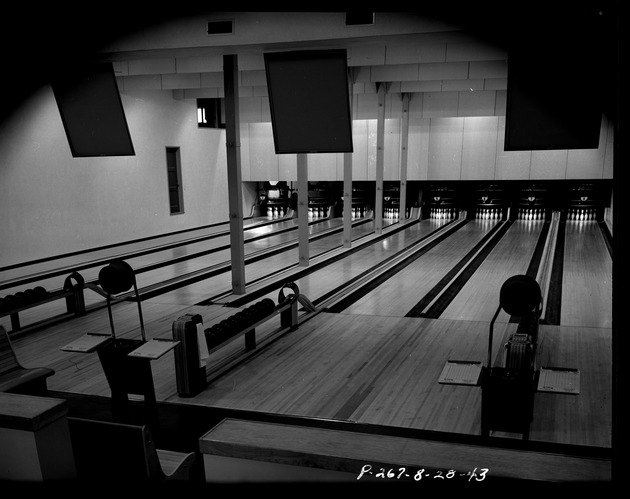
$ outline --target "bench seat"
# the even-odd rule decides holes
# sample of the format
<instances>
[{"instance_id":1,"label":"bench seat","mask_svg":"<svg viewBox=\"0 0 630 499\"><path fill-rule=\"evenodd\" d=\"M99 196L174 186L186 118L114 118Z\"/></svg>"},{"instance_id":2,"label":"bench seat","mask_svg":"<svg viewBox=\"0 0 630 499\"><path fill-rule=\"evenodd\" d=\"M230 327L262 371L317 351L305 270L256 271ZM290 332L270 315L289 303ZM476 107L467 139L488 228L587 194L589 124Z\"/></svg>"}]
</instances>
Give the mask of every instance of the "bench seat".
<instances>
[{"instance_id":1,"label":"bench seat","mask_svg":"<svg viewBox=\"0 0 630 499\"><path fill-rule=\"evenodd\" d=\"M611 480L611 464L610 459L493 446L378 434L315 426L253 421L226 418L200 438L199 447L203 457L206 480L210 482L247 481L366 481L437 480L451 477L453 481L493 482L511 480L525 480L537 482L606 482Z\"/></svg>"},{"instance_id":2,"label":"bench seat","mask_svg":"<svg viewBox=\"0 0 630 499\"><path fill-rule=\"evenodd\" d=\"M196 461L196 454L192 452L180 452L156 448L151 431L146 425L135 425L73 417L68 417L71 440L77 466L77 473L79 480L100 481L106 480L112 483L125 482L144 482L189 481L193 479L193 467Z\"/></svg>"},{"instance_id":3,"label":"bench seat","mask_svg":"<svg viewBox=\"0 0 630 499\"><path fill-rule=\"evenodd\" d=\"M0 325L0 392L13 392L32 395L47 395L47 378L54 375L55 371L49 368L43 367L26 368L20 364L11 344L8 334L4 328Z\"/></svg>"}]
</instances>

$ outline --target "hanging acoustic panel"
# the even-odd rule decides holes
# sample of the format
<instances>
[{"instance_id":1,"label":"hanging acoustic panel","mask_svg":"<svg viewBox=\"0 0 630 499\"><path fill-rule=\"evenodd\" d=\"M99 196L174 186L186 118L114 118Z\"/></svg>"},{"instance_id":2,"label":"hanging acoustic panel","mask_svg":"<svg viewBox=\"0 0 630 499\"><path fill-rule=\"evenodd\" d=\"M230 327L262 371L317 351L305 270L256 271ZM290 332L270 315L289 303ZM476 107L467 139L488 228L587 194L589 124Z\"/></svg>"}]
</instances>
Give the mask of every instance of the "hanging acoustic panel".
<instances>
[{"instance_id":1,"label":"hanging acoustic panel","mask_svg":"<svg viewBox=\"0 0 630 499\"><path fill-rule=\"evenodd\" d=\"M264 55L274 141L276 154L353 152L349 85L346 50L314 50L270 53Z\"/></svg>"}]
</instances>

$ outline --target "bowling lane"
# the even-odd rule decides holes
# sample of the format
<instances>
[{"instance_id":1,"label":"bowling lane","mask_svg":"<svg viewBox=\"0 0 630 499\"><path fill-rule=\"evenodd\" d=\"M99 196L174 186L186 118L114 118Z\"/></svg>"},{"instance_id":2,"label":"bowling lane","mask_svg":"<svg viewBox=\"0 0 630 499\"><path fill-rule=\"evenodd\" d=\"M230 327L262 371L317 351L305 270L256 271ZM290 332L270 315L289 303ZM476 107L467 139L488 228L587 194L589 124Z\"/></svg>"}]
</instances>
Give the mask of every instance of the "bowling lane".
<instances>
[{"instance_id":1,"label":"bowling lane","mask_svg":"<svg viewBox=\"0 0 630 499\"><path fill-rule=\"evenodd\" d=\"M213 303L223 303L231 301L235 298L231 293L231 272L224 273L187 286L174 292L159 296L155 299L165 302L188 304L197 303L204 300L212 299ZM257 282L273 276L278 273L283 271L297 268L299 261L299 246L295 245L277 254L271 255L260 260L246 264L245 269L246 286L250 286ZM309 258L313 259L332 250L343 246L343 230L309 243ZM370 221L360 225L352 226L352 240L357 241L366 236L374 233L374 222ZM268 295L277 302L278 292ZM383 226L386 227L390 224L384 222Z\"/></svg>"},{"instance_id":2,"label":"bowling lane","mask_svg":"<svg viewBox=\"0 0 630 499\"><path fill-rule=\"evenodd\" d=\"M138 254L120 251L116 248L105 261L98 259L93 261L93 267L78 270L86 282L97 280L99 271L109 259L123 258L136 270L139 287L157 283L160 278L169 279L184 273L193 272L214 265L219 265L230 261L230 232L221 231L211 238L206 237L186 239L176 246L168 245L163 249L159 245ZM256 252L297 240L297 219L288 220L248 229L245 235L245 256L250 255ZM61 275L37 281L36 285L41 285L50 290L62 288L64 280L73 269L80 267L81 257L79 261L72 265ZM328 230L339 228L343 224L340 219L320 220L308 226L311 235L316 235ZM144 267L155 267L164 264L162 268L146 272ZM8 287L3 293L15 292ZM35 286L30 284L14 290Z\"/></svg>"},{"instance_id":3,"label":"bowling lane","mask_svg":"<svg viewBox=\"0 0 630 499\"><path fill-rule=\"evenodd\" d=\"M483 239L499 221L478 219L469 222L409 265L353 304L345 309L342 313L392 316L403 317L478 243Z\"/></svg>"},{"instance_id":4,"label":"bowling lane","mask_svg":"<svg viewBox=\"0 0 630 499\"><path fill-rule=\"evenodd\" d=\"M426 219L421 221L358 250L311 273L296 280L300 293L316 304L329 293L384 261L435 231L450 221L445 219ZM277 301L278 291L264 295ZM228 297L224 301L229 301L234 297Z\"/></svg>"},{"instance_id":5,"label":"bowling lane","mask_svg":"<svg viewBox=\"0 0 630 499\"><path fill-rule=\"evenodd\" d=\"M222 236L205 243L205 255L169 264L169 260L200 250L201 243L197 242L181 247L157 252L125 260L136 270L140 269L136 277L139 289L171 279L178 278L199 270L219 267L221 272L214 277L206 279L199 285L184 288L178 293L171 293L171 299L180 304L191 304L216 294L228 292L231 288L229 236ZM297 230L280 234L271 234L245 246L246 257L276 246L282 249L278 255L267 257L254 264L246 265L246 276L248 280L259 278L298 262L297 248L282 250L284 244L297 242ZM65 300L56 300L20 312L20 319L23 326L67 312ZM319 235L330 229L341 229L344 222L340 219L318 221L308 226L312 237ZM322 251L327 251L336 246L342 245L343 230L338 230L337 233L322 237L318 244L322 246ZM373 220L354 226L352 234L353 239L362 237L375 230ZM84 293L86 306L104 303L104 297L88 289ZM57 289L63 286L64 276L41 282L48 290ZM86 282L97 279L101 266L80 271ZM12 329L9 316L0 317L0 323L8 330ZM157 265L151 272L142 272L142 268L149 265ZM222 250L208 252L221 244L225 245Z\"/></svg>"},{"instance_id":6,"label":"bowling lane","mask_svg":"<svg viewBox=\"0 0 630 499\"><path fill-rule=\"evenodd\" d=\"M574 326L599 327L612 328L612 260L597 221L574 221L568 220L565 225L564 258L563 266L561 310L560 319L561 325Z\"/></svg>"},{"instance_id":7,"label":"bowling lane","mask_svg":"<svg viewBox=\"0 0 630 499\"><path fill-rule=\"evenodd\" d=\"M488 255L483 262L440 315L439 319L445 319L479 321L491 321L499 304L499 295L500 289L504 282L513 275L526 273L545 222L538 220L515 220L511 226ZM502 310L496 321L509 321L509 315Z\"/></svg>"},{"instance_id":8,"label":"bowling lane","mask_svg":"<svg viewBox=\"0 0 630 499\"><path fill-rule=\"evenodd\" d=\"M127 259L135 254L171 249L175 252L184 254L180 248L184 245L193 245L197 243L203 247L209 241L222 237L229 237L229 222L224 222L187 230L110 245L79 252L75 252L57 257L52 254L50 258L21 265L10 265L0 269L0 282L4 290L13 281L53 272L64 277L75 269L84 272L83 267L93 265L98 267L102 266L104 261L119 258ZM246 240L277 231L297 227L297 219L271 220L266 217L260 218L247 218L243 223Z\"/></svg>"}]
</instances>

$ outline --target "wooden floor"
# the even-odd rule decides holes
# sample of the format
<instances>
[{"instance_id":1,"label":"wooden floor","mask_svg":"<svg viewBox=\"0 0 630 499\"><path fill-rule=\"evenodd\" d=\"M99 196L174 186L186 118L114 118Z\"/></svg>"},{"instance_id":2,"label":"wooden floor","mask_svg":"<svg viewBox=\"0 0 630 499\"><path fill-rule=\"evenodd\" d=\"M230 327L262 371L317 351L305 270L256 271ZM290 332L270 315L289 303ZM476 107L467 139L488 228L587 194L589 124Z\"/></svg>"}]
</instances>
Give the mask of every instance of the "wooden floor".
<instances>
[{"instance_id":1,"label":"wooden floor","mask_svg":"<svg viewBox=\"0 0 630 499\"><path fill-rule=\"evenodd\" d=\"M184 399L177 395L173 353L168 354L152 363L158 400L173 403L333 419L405 428L413 428L476 435L480 432L480 388L438 384L438 378L446 360L477 360L485 363L490 319L497 305L498 282L511 273L521 273L531 255L540 226L515 224L469 283L470 289L461 291L461 310L477 310L477 316L450 312L437 319L406 317L395 308L404 293L386 293L373 301L373 307L336 313L321 312L212 384L198 396ZM536 394L530 440L607 448L611 446L611 394L610 263L596 225L567 225L566 277L564 282L581 301L577 310L589 304L598 312L582 315L565 305L562 325L540 325L538 366L574 367L581 370L581 389L579 395ZM96 354L65 353L58 348L85 333L110 330L106 309L15 339L13 344L24 366L46 365L57 372L49 381L50 390L83 394L109 396L109 389ZM301 292L313 299L366 268L439 227L438 221L426 220L298 280ZM183 313L199 312L206 322L235 311L218 303L206 306L192 305L229 286L229 275L144 301L142 305L148 337L171 335L172 322ZM480 238L490 227L475 222L467 229L472 233L448 237L435 255L431 255L406 276L417 284L436 278L423 273L438 270L440 257L444 258L444 269L458 254L458 237ZM119 336L139 338L137 309L134 303L122 303L115 306L115 322ZM495 325L493 353L499 357L503 345L516 326L503 319ZM262 274L281 261L258 263L246 272L248 277ZM419 295L423 292L407 290L404 275L387 284ZM260 334L270 333L278 324L272 321L256 331ZM470 305L473 298L487 303ZM277 301L277 291L270 295Z\"/></svg>"}]
</instances>

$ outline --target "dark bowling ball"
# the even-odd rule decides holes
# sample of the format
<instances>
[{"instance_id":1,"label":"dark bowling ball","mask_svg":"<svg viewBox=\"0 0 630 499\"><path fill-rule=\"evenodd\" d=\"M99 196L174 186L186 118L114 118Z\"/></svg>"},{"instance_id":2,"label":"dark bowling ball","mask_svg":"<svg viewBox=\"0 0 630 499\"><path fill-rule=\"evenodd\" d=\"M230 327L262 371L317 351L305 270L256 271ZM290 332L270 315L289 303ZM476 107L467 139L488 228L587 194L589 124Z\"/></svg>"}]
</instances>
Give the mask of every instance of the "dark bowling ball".
<instances>
[{"instance_id":1,"label":"dark bowling ball","mask_svg":"<svg viewBox=\"0 0 630 499\"><path fill-rule=\"evenodd\" d=\"M234 331L234 327L233 322L228 319L230 318L222 320L219 324L223 330L223 334L227 336L231 335Z\"/></svg>"},{"instance_id":2,"label":"dark bowling ball","mask_svg":"<svg viewBox=\"0 0 630 499\"><path fill-rule=\"evenodd\" d=\"M118 294L127 291L133 287L135 280L134 272L129 264L121 260L117 260L112 262L100 270L98 278L100 286L108 293L112 295Z\"/></svg>"},{"instance_id":3,"label":"dark bowling ball","mask_svg":"<svg viewBox=\"0 0 630 499\"><path fill-rule=\"evenodd\" d=\"M244 324L248 327L254 324L253 315L252 311L248 308L244 308L240 313L243 319Z\"/></svg>"},{"instance_id":4,"label":"dark bowling ball","mask_svg":"<svg viewBox=\"0 0 630 499\"><path fill-rule=\"evenodd\" d=\"M229 324L231 333L235 333L240 331L241 327L239 321L237 317L233 315L234 316L230 316L227 320L228 324Z\"/></svg>"},{"instance_id":5,"label":"dark bowling ball","mask_svg":"<svg viewBox=\"0 0 630 499\"><path fill-rule=\"evenodd\" d=\"M265 314L265 316L269 315L273 312L275 308L275 304L273 300L269 298L266 298L261 301L262 305L262 308Z\"/></svg>"},{"instance_id":6,"label":"dark bowling ball","mask_svg":"<svg viewBox=\"0 0 630 499\"><path fill-rule=\"evenodd\" d=\"M15 300L15 306L18 307L22 307L28 304L27 297L25 293L21 291L17 292L16 292L14 296Z\"/></svg>"},{"instance_id":7,"label":"dark bowling ball","mask_svg":"<svg viewBox=\"0 0 630 499\"><path fill-rule=\"evenodd\" d=\"M205 330L205 335L207 344L209 348L211 348L219 344L223 341L224 329L220 324L216 324Z\"/></svg>"},{"instance_id":8,"label":"dark bowling ball","mask_svg":"<svg viewBox=\"0 0 630 499\"><path fill-rule=\"evenodd\" d=\"M530 313L540 304L541 298L541 291L538 282L532 277L525 275L514 275L506 280L502 286L500 292L500 303L503 310L512 315L521 317Z\"/></svg>"},{"instance_id":9,"label":"dark bowling ball","mask_svg":"<svg viewBox=\"0 0 630 499\"><path fill-rule=\"evenodd\" d=\"M6 310L8 311L13 309L16 308L16 301L14 295L10 294L4 297L4 301L5 309Z\"/></svg>"},{"instance_id":10,"label":"dark bowling ball","mask_svg":"<svg viewBox=\"0 0 630 499\"><path fill-rule=\"evenodd\" d=\"M240 311L233 315L232 318L237 330L240 331L246 328L247 326L246 319L244 315Z\"/></svg>"},{"instance_id":11,"label":"dark bowling ball","mask_svg":"<svg viewBox=\"0 0 630 499\"><path fill-rule=\"evenodd\" d=\"M48 292L43 286L36 286L34 289L34 291L39 300L41 300L45 298L47 296Z\"/></svg>"},{"instance_id":12,"label":"dark bowling ball","mask_svg":"<svg viewBox=\"0 0 630 499\"><path fill-rule=\"evenodd\" d=\"M28 304L32 304L37 302L38 300L37 294L34 289L28 289L23 292L25 293Z\"/></svg>"},{"instance_id":13,"label":"dark bowling ball","mask_svg":"<svg viewBox=\"0 0 630 499\"><path fill-rule=\"evenodd\" d=\"M255 319L256 321L260 320L263 316L263 312L261 303L257 302L249 307L252 313L252 315Z\"/></svg>"}]
</instances>

